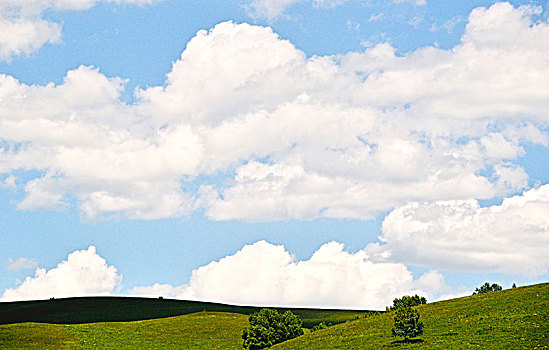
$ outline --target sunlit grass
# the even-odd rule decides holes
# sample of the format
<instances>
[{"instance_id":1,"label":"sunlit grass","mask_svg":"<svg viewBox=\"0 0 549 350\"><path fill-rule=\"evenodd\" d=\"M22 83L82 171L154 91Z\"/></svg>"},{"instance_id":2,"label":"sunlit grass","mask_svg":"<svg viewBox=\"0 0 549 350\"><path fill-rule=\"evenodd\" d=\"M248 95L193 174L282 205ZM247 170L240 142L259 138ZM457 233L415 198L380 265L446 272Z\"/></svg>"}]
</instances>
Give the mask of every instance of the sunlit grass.
<instances>
[{"instance_id":1,"label":"sunlit grass","mask_svg":"<svg viewBox=\"0 0 549 350\"><path fill-rule=\"evenodd\" d=\"M549 283L537 285L423 305L417 307L425 324L424 335L412 343L405 343L391 336L393 312L357 319L356 316L364 316L364 312L351 311L301 310L303 316L311 325L320 322L347 322L314 332L308 332L303 336L275 346L274 349L412 349L549 349ZM242 349L242 331L247 323L247 314L237 313L203 311L180 316L128 322L108 322L73 324L18 323L0 325L0 349L218 349ZM130 315L132 300L118 300L104 299L101 304L111 307L122 302L126 306L119 309L111 309L119 318ZM4 310L22 310L22 306L31 306L27 313L37 312L32 303L3 305ZM165 314L166 310L172 312L176 304L164 303L160 300L153 305L161 305L157 314ZM195 308L200 305L187 302L178 305ZM255 308L234 307L234 310L246 310L246 313ZM96 315L105 316L105 310L96 310ZM75 310L63 314L70 319ZM143 315L143 311L134 310L134 315ZM148 313L153 312L152 304L143 303L150 306ZM72 305L78 304L78 300L72 299ZM40 304L52 307L54 303ZM129 310L126 316L122 310ZM216 307L221 304L210 304Z\"/></svg>"},{"instance_id":2,"label":"sunlit grass","mask_svg":"<svg viewBox=\"0 0 549 350\"><path fill-rule=\"evenodd\" d=\"M410 348L427 349L549 349L549 284L542 284L429 304L416 307L425 325L424 334L414 343L404 343L391 336L394 312L379 315L335 326L303 336L275 346L273 349L380 349L385 348L406 349Z\"/></svg>"},{"instance_id":3,"label":"sunlit grass","mask_svg":"<svg viewBox=\"0 0 549 350\"><path fill-rule=\"evenodd\" d=\"M0 326L0 342L2 349L107 349L242 349L241 333L247 322L247 316L240 314L203 312L187 315L153 320L67 325L61 325L26 323Z\"/></svg>"}]
</instances>

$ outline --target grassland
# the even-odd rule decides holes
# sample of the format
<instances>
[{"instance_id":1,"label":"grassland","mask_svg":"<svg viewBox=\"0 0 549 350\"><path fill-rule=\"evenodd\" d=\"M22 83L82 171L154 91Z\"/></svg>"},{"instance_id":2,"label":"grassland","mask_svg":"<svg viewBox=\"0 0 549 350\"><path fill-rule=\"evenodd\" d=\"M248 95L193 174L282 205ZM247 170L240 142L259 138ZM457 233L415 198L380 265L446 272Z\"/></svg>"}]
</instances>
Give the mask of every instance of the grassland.
<instances>
[{"instance_id":1,"label":"grassland","mask_svg":"<svg viewBox=\"0 0 549 350\"><path fill-rule=\"evenodd\" d=\"M335 326L300 337L278 345L272 348L277 350L288 349L407 349L411 348L428 349L549 349L549 283L541 284L445 301L419 306L417 308L425 325L424 334L419 341L412 343L404 343L390 336L394 313L387 313Z\"/></svg>"},{"instance_id":2,"label":"grassland","mask_svg":"<svg viewBox=\"0 0 549 350\"><path fill-rule=\"evenodd\" d=\"M418 342L404 343L390 336L393 313L387 313L355 320L356 315L365 313L353 311L346 312L308 309L298 309L309 323L315 324L321 321L349 319L348 322L310 333L282 344L277 345L272 349L407 349L411 348L432 349L549 349L549 283L423 305L417 307L425 324L424 334ZM103 322L78 324L14 323L0 325L0 349L133 349L138 348L157 349L241 349L241 331L247 323L247 314L258 309L245 307L246 312L213 312L205 308L230 308L234 311L243 307L232 307L228 305L190 302L178 306L188 305L187 315L129 322ZM136 304L134 298L80 298L51 301L0 304L0 317L19 311L29 316L45 310L46 306L55 309L67 301L69 306L98 303L104 307L108 305L107 311L99 307L94 310L96 316L104 316L110 310L115 318L140 316L173 312L176 304L189 302L165 300L141 300ZM64 319L75 322L78 318L73 313L76 309L55 316L58 322ZM79 317L91 317L88 310ZM155 310L150 301L162 306ZM143 310L135 310L136 305L144 306ZM204 309L192 313L199 306ZM115 304L122 308L118 310L114 308Z\"/></svg>"},{"instance_id":3,"label":"grassland","mask_svg":"<svg viewBox=\"0 0 549 350\"><path fill-rule=\"evenodd\" d=\"M67 325L30 323L12 324L0 326L0 343L2 349L242 349L241 333L247 322L247 317L241 314L206 312L201 312L188 315L150 320L127 322L115 322Z\"/></svg>"}]
</instances>

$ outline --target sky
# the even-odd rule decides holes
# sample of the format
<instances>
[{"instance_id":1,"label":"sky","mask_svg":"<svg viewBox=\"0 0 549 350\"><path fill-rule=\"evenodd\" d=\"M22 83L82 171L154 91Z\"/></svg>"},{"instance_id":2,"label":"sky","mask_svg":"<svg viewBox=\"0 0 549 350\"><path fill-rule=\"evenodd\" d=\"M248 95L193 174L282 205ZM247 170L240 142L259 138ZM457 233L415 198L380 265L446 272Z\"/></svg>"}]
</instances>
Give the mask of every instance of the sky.
<instances>
[{"instance_id":1,"label":"sky","mask_svg":"<svg viewBox=\"0 0 549 350\"><path fill-rule=\"evenodd\" d=\"M27 0L0 0L0 301L92 295L157 296L238 304L383 309L396 297L417 293L432 301L467 295L486 281L508 287L549 281L549 3L544 1L324 0Z\"/></svg>"}]
</instances>

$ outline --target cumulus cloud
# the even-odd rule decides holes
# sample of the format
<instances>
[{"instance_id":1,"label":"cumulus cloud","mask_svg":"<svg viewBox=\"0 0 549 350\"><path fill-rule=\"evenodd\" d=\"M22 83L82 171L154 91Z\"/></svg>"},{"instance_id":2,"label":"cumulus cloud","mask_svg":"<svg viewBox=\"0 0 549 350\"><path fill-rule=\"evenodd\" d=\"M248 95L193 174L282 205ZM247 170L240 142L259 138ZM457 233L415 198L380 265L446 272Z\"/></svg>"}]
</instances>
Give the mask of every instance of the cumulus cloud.
<instances>
[{"instance_id":1,"label":"cumulus cloud","mask_svg":"<svg viewBox=\"0 0 549 350\"><path fill-rule=\"evenodd\" d=\"M7 75L0 75L0 173L8 177L16 171L35 170L41 175L17 183L26 195L18 204L18 209L65 208L75 200L85 217L119 216L148 219L183 216L200 209L212 220L261 221L325 217L368 219L381 212L412 202L493 198L518 193L528 186L528 175L515 161L525 154L524 144L548 145L549 99L549 27L546 21L531 22L531 11L504 3L473 10L460 44L449 50L425 47L400 57L389 43L346 55L309 58L267 27L222 22L208 31L200 30L173 65L164 85L136 90L136 103L129 105L121 101L125 80L107 77L94 67L81 67L68 72L61 85L28 86Z\"/></svg>"},{"instance_id":2,"label":"cumulus cloud","mask_svg":"<svg viewBox=\"0 0 549 350\"><path fill-rule=\"evenodd\" d=\"M142 5L159 1L161 0L42 0L2 0L0 3L0 60L9 60L13 57L34 52L47 43L56 43L60 41L62 25L45 19L41 16L45 10L85 10L90 8L100 1L118 3L130 3Z\"/></svg>"},{"instance_id":3,"label":"cumulus cloud","mask_svg":"<svg viewBox=\"0 0 549 350\"><path fill-rule=\"evenodd\" d=\"M0 171L7 172L16 169L33 168L44 172L42 176L28 181L24 187L26 196L18 205L18 209L61 208L67 205L64 196L69 192L78 198L80 208L87 217L122 213L129 217L149 219L170 216L183 216L189 209L189 200L180 190L180 177L193 171L196 163L196 138L186 126L176 126L153 130L139 122L138 116L119 100L123 84L121 79L107 78L95 69L88 67L81 67L68 73L61 85L27 86L8 76L0 76L0 89L3 93L0 124L0 137L14 145L30 142L20 148L0 151Z\"/></svg>"},{"instance_id":4,"label":"cumulus cloud","mask_svg":"<svg viewBox=\"0 0 549 350\"><path fill-rule=\"evenodd\" d=\"M328 243L320 247L308 260L298 261L282 246L273 245L261 240L251 245L247 245L234 254L208 264L193 271L189 284L177 287L162 285L135 288L132 292L136 294L155 295L170 295L186 299L204 300L240 304L291 306L339 307L363 309L382 309L391 303L393 298L412 293L419 293L430 298L435 294L447 289L442 275L432 270L416 280L404 264L393 263L373 263L364 252L350 253L344 250L343 244L335 242Z\"/></svg>"},{"instance_id":5,"label":"cumulus cloud","mask_svg":"<svg viewBox=\"0 0 549 350\"><path fill-rule=\"evenodd\" d=\"M12 19L8 19L0 17L0 60L8 60L15 56L25 54L29 54L36 51L46 43L58 43L61 37L61 26L55 23L39 19L24 19L20 18Z\"/></svg>"},{"instance_id":6,"label":"cumulus cloud","mask_svg":"<svg viewBox=\"0 0 549 350\"><path fill-rule=\"evenodd\" d=\"M411 203L393 210L383 221L381 240L384 244L370 244L366 250L373 255L382 252L396 260L405 263L425 265L440 269L476 272L495 272L526 275L532 277L546 274L549 269L549 257L546 250L549 244L549 184L526 191L521 195L504 199L500 205L481 207L476 200L435 202L429 203Z\"/></svg>"},{"instance_id":7,"label":"cumulus cloud","mask_svg":"<svg viewBox=\"0 0 549 350\"><path fill-rule=\"evenodd\" d=\"M24 257L22 257L15 260L15 261L12 259L8 259L8 264L7 269L12 271L16 271L35 268L37 266L37 262L33 259L28 258Z\"/></svg>"},{"instance_id":8,"label":"cumulus cloud","mask_svg":"<svg viewBox=\"0 0 549 350\"><path fill-rule=\"evenodd\" d=\"M62 262L56 267L49 270L37 267L34 277L27 277L18 287L6 289L1 297L3 301L49 298L50 297L63 297L93 295L108 295L116 291L120 285L122 277L114 266L109 266L103 258L97 254L94 246L90 246L87 250L76 251L68 255L68 259Z\"/></svg>"}]
</instances>

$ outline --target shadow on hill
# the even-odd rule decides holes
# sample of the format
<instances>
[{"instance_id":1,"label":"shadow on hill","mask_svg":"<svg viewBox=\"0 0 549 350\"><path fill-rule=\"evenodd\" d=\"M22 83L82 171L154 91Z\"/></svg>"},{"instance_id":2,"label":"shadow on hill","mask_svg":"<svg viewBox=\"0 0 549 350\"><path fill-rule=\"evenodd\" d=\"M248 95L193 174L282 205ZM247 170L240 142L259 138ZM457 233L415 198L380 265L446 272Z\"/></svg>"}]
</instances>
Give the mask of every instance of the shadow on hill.
<instances>
[{"instance_id":1,"label":"shadow on hill","mask_svg":"<svg viewBox=\"0 0 549 350\"><path fill-rule=\"evenodd\" d=\"M227 312L247 315L259 311L261 307L227 305L218 303L178 300L171 299L128 297L78 297L59 299L0 303L0 324L8 324L28 322L63 324L75 324L105 322L123 322L170 317L205 311L212 312ZM304 327L310 328L321 322L336 324L361 317L374 311L292 308L273 308L280 312L290 310L302 319Z\"/></svg>"},{"instance_id":2,"label":"shadow on hill","mask_svg":"<svg viewBox=\"0 0 549 350\"><path fill-rule=\"evenodd\" d=\"M411 344L422 343L425 341L422 339L407 339L405 340L396 340L390 343L393 346L405 344Z\"/></svg>"}]
</instances>

